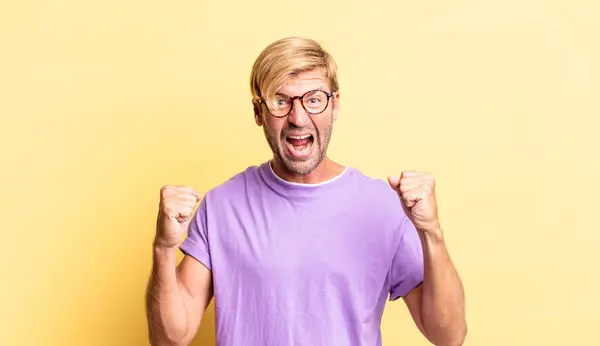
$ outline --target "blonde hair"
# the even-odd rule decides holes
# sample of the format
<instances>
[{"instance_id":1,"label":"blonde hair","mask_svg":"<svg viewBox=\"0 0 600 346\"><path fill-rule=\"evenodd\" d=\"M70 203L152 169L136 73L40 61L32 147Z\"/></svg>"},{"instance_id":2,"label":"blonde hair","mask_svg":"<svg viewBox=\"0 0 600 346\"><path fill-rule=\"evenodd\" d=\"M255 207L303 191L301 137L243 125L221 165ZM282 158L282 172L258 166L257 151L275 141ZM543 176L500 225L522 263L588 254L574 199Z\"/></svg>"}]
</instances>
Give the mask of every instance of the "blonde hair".
<instances>
[{"instance_id":1,"label":"blonde hair","mask_svg":"<svg viewBox=\"0 0 600 346\"><path fill-rule=\"evenodd\" d=\"M269 103L273 100L278 90L292 77L302 72L318 69L322 69L331 89L331 92L338 91L337 66L332 56L317 42L311 39L299 37L288 37L274 42L265 48L258 57L255 62L251 71L250 82L253 103L263 100Z\"/></svg>"}]
</instances>

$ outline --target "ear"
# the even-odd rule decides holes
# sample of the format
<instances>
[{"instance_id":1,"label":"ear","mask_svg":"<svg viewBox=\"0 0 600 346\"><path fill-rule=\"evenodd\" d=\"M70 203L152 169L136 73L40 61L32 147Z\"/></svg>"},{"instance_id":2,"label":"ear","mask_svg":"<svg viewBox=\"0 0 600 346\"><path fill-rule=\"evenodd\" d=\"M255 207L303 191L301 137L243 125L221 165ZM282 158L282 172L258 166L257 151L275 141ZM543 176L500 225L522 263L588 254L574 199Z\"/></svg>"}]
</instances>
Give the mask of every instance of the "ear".
<instances>
[{"instance_id":1,"label":"ear","mask_svg":"<svg viewBox=\"0 0 600 346\"><path fill-rule=\"evenodd\" d=\"M261 108L260 103L256 102L258 101L253 101L253 108L255 121L258 127L263 125L263 121L261 113Z\"/></svg>"},{"instance_id":2,"label":"ear","mask_svg":"<svg viewBox=\"0 0 600 346\"><path fill-rule=\"evenodd\" d=\"M339 90L332 95L332 105L333 107L332 112L332 116L333 120L337 120L339 111L339 101L340 95Z\"/></svg>"}]
</instances>

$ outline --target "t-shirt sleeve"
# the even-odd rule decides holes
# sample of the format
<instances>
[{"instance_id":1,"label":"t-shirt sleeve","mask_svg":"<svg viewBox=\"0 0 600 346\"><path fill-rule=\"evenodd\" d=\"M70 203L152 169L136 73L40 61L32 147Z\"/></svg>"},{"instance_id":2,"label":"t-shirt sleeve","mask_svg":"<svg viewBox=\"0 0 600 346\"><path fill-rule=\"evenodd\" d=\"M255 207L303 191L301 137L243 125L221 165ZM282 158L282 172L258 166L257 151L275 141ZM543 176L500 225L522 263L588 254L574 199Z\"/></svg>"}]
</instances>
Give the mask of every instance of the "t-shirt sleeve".
<instances>
[{"instance_id":1,"label":"t-shirt sleeve","mask_svg":"<svg viewBox=\"0 0 600 346\"><path fill-rule=\"evenodd\" d=\"M180 250L186 255L193 257L210 270L212 266L211 265L210 251L208 239L207 226L207 215L206 196L201 202L194 215L188 227L188 234L180 246Z\"/></svg>"},{"instance_id":2,"label":"t-shirt sleeve","mask_svg":"<svg viewBox=\"0 0 600 346\"><path fill-rule=\"evenodd\" d=\"M389 299L392 301L404 296L417 286L423 281L424 271L423 254L422 245L418 234L413 224L408 217L403 216L400 226L400 236L399 243L393 258L390 273L390 295Z\"/></svg>"}]
</instances>

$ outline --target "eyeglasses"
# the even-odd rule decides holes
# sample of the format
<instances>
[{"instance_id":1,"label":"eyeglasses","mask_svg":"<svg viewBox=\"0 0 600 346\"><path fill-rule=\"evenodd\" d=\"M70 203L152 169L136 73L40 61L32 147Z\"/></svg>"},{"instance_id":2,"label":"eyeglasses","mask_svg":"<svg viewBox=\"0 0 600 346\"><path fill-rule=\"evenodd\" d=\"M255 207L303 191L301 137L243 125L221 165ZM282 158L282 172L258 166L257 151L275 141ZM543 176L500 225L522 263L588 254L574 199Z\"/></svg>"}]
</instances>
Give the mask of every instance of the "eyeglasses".
<instances>
[{"instance_id":1,"label":"eyeglasses","mask_svg":"<svg viewBox=\"0 0 600 346\"><path fill-rule=\"evenodd\" d=\"M293 97L285 95L277 94L272 105L268 105L264 99L261 99L257 102L264 104L271 115L277 118L282 118L290 114L293 108L295 99L300 99L303 107L306 112L311 115L317 115L323 112L327 107L330 99L334 92L328 93L321 90L311 90L300 96L295 96Z\"/></svg>"}]
</instances>

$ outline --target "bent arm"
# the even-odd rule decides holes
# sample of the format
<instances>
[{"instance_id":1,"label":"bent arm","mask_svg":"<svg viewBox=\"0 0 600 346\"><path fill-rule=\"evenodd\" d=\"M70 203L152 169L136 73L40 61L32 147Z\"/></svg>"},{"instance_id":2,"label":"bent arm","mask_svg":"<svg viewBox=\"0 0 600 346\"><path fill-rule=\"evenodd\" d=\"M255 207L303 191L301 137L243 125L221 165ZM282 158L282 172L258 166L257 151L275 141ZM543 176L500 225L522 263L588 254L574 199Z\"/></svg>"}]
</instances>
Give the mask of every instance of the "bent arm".
<instances>
[{"instance_id":1,"label":"bent arm","mask_svg":"<svg viewBox=\"0 0 600 346\"><path fill-rule=\"evenodd\" d=\"M172 346L188 345L193 339L199 327L205 311L213 295L211 271L192 257L186 255L178 267L176 263L177 248L162 248L155 245L153 255L153 267L146 294L146 305L150 344L157 346Z\"/></svg>"},{"instance_id":2,"label":"bent arm","mask_svg":"<svg viewBox=\"0 0 600 346\"><path fill-rule=\"evenodd\" d=\"M463 344L467 333L467 326L465 314L465 303L463 286L461 280L446 248L441 231L437 232L419 232L423 248L424 270L424 282L408 294L404 299L420 331L434 344L440 346L458 346Z\"/></svg>"}]
</instances>

